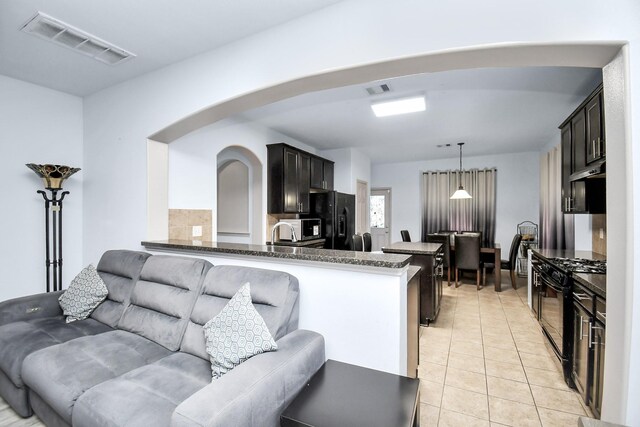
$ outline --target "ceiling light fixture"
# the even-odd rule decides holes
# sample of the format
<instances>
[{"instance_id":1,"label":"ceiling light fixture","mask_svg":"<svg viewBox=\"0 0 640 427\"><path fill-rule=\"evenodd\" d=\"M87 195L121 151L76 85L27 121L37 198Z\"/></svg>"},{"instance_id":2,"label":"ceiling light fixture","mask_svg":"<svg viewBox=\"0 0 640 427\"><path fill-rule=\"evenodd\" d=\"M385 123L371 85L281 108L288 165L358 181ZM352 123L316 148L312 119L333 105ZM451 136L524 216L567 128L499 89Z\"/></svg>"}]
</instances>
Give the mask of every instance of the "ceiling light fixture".
<instances>
[{"instance_id":1,"label":"ceiling light fixture","mask_svg":"<svg viewBox=\"0 0 640 427\"><path fill-rule=\"evenodd\" d=\"M417 96L419 97L414 97L390 101L380 102L372 104L371 107L376 117L383 117L403 114L422 111L425 111L426 107L424 96Z\"/></svg>"},{"instance_id":2,"label":"ceiling light fixture","mask_svg":"<svg viewBox=\"0 0 640 427\"><path fill-rule=\"evenodd\" d=\"M454 192L450 199L456 200L457 199L470 199L473 197L462 187L462 147L465 143L463 142L458 143L460 150L460 160L459 181L459 185L458 190Z\"/></svg>"},{"instance_id":3,"label":"ceiling light fixture","mask_svg":"<svg viewBox=\"0 0 640 427\"><path fill-rule=\"evenodd\" d=\"M113 65L119 64L130 58L137 56L112 44L104 41L90 34L40 12L39 12L20 29L24 32L55 43L95 59L106 64Z\"/></svg>"}]
</instances>

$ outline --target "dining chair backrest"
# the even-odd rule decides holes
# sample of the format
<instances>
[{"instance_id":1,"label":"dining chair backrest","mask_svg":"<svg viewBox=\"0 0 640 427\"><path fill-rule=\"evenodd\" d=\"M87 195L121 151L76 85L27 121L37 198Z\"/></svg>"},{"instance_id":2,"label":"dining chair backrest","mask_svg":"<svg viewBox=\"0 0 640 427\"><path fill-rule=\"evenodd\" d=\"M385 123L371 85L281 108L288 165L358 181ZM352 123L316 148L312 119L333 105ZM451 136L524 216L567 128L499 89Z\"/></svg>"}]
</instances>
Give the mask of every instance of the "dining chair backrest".
<instances>
[{"instance_id":1,"label":"dining chair backrest","mask_svg":"<svg viewBox=\"0 0 640 427\"><path fill-rule=\"evenodd\" d=\"M520 234L516 234L513 239L512 242L509 254L509 268L510 270L514 270L515 268L517 256L520 244L522 239L522 235Z\"/></svg>"},{"instance_id":2,"label":"dining chair backrest","mask_svg":"<svg viewBox=\"0 0 640 427\"><path fill-rule=\"evenodd\" d=\"M358 234L354 234L352 238L353 244L353 250L362 252L363 250L363 239L362 235Z\"/></svg>"},{"instance_id":3,"label":"dining chair backrest","mask_svg":"<svg viewBox=\"0 0 640 427\"><path fill-rule=\"evenodd\" d=\"M371 235L369 232L365 232L362 236L363 242L363 248L364 252L371 252L372 248L372 240Z\"/></svg>"},{"instance_id":4,"label":"dining chair backrest","mask_svg":"<svg viewBox=\"0 0 640 427\"><path fill-rule=\"evenodd\" d=\"M401 235L403 243L404 242L411 242L411 240L410 235L408 230L401 230Z\"/></svg>"},{"instance_id":5,"label":"dining chair backrest","mask_svg":"<svg viewBox=\"0 0 640 427\"><path fill-rule=\"evenodd\" d=\"M438 234L445 234L450 236L450 246L454 246L455 244L454 238L457 233L457 231L453 230L442 230L438 231Z\"/></svg>"},{"instance_id":6,"label":"dining chair backrest","mask_svg":"<svg viewBox=\"0 0 640 427\"><path fill-rule=\"evenodd\" d=\"M482 232L480 231L472 230L470 231L463 231L459 232L462 234L473 235L478 235L480 238L480 242L482 246L483 240Z\"/></svg>"},{"instance_id":7,"label":"dining chair backrest","mask_svg":"<svg viewBox=\"0 0 640 427\"><path fill-rule=\"evenodd\" d=\"M444 246L443 249L443 267L448 268L450 265L450 240L449 235L445 234L428 234L426 237L426 242L440 243Z\"/></svg>"},{"instance_id":8,"label":"dining chair backrest","mask_svg":"<svg viewBox=\"0 0 640 427\"><path fill-rule=\"evenodd\" d=\"M467 270L476 270L480 268L480 236L476 234L457 234L455 237L455 264L457 269Z\"/></svg>"}]
</instances>

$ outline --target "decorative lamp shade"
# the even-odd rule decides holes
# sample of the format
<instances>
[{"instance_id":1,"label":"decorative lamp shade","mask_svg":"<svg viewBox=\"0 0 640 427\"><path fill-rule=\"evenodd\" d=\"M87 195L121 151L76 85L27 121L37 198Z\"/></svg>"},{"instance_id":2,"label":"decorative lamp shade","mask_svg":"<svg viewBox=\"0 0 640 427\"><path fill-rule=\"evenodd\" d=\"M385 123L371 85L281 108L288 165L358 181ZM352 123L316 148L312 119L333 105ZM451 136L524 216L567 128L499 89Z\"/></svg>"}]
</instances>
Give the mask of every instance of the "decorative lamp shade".
<instances>
[{"instance_id":1,"label":"decorative lamp shade","mask_svg":"<svg viewBox=\"0 0 640 427\"><path fill-rule=\"evenodd\" d=\"M454 194L449 198L452 199L469 199L473 197L461 186L459 186L458 190L454 192Z\"/></svg>"},{"instance_id":2,"label":"decorative lamp shade","mask_svg":"<svg viewBox=\"0 0 640 427\"><path fill-rule=\"evenodd\" d=\"M41 165L31 163L25 165L36 173L43 180L46 189L55 190L62 189L62 184L65 179L82 169L78 168L73 168L68 166L48 164Z\"/></svg>"}]
</instances>

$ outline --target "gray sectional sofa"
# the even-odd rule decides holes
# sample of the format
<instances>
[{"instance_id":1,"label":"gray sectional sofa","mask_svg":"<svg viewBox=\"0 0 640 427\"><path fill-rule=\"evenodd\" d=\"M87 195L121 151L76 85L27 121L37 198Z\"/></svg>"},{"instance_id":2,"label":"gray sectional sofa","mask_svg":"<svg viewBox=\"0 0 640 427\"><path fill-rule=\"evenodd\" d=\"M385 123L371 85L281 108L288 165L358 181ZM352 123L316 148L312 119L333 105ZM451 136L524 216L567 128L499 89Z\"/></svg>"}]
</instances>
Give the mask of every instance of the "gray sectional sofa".
<instances>
[{"instance_id":1,"label":"gray sectional sofa","mask_svg":"<svg viewBox=\"0 0 640 427\"><path fill-rule=\"evenodd\" d=\"M297 279L287 273L236 266L213 266L206 260L119 250L105 252L96 269L107 285L109 296L88 319L66 324L57 301L60 293L41 294L0 303L0 395L22 416L29 416L33 411L49 426L277 426L281 413L324 362L324 340L318 333L297 329L299 292ZM251 282L252 301L278 345L278 350L253 357L217 380L211 380L211 367L201 326L218 313L245 282Z\"/></svg>"}]
</instances>

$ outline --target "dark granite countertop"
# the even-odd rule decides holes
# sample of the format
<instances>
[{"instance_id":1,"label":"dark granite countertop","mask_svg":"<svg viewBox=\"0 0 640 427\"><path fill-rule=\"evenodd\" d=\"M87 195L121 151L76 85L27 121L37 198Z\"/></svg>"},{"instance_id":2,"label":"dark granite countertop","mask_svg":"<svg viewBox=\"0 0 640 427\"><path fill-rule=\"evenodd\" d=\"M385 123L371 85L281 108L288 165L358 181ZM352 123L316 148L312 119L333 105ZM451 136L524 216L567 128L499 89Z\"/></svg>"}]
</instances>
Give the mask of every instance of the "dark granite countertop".
<instances>
[{"instance_id":1,"label":"dark granite countertop","mask_svg":"<svg viewBox=\"0 0 640 427\"><path fill-rule=\"evenodd\" d=\"M326 239L321 238L319 239L305 240L297 241L297 242L277 240L275 243L267 242L267 245L283 246L296 247L302 247L315 245L319 244L324 243Z\"/></svg>"},{"instance_id":2,"label":"dark granite countertop","mask_svg":"<svg viewBox=\"0 0 640 427\"><path fill-rule=\"evenodd\" d=\"M604 274L573 273L571 276L581 284L599 296L606 299L606 275Z\"/></svg>"},{"instance_id":3,"label":"dark granite countertop","mask_svg":"<svg viewBox=\"0 0 640 427\"><path fill-rule=\"evenodd\" d=\"M442 243L409 242L396 242L382 248L382 252L388 253L424 255L434 255L442 248Z\"/></svg>"},{"instance_id":4,"label":"dark granite countertop","mask_svg":"<svg viewBox=\"0 0 640 427\"><path fill-rule=\"evenodd\" d=\"M320 249L301 247L266 245L240 244L183 240L164 240L162 241L142 241L141 245L148 249L171 250L187 251L206 254L211 253L228 254L298 260L371 267L394 268L403 268L408 265L411 257L406 255Z\"/></svg>"},{"instance_id":5,"label":"dark granite countertop","mask_svg":"<svg viewBox=\"0 0 640 427\"><path fill-rule=\"evenodd\" d=\"M537 254L543 258L577 258L599 260L606 260L606 256L601 254L590 251L563 250L555 249L531 249L533 253Z\"/></svg>"}]
</instances>

